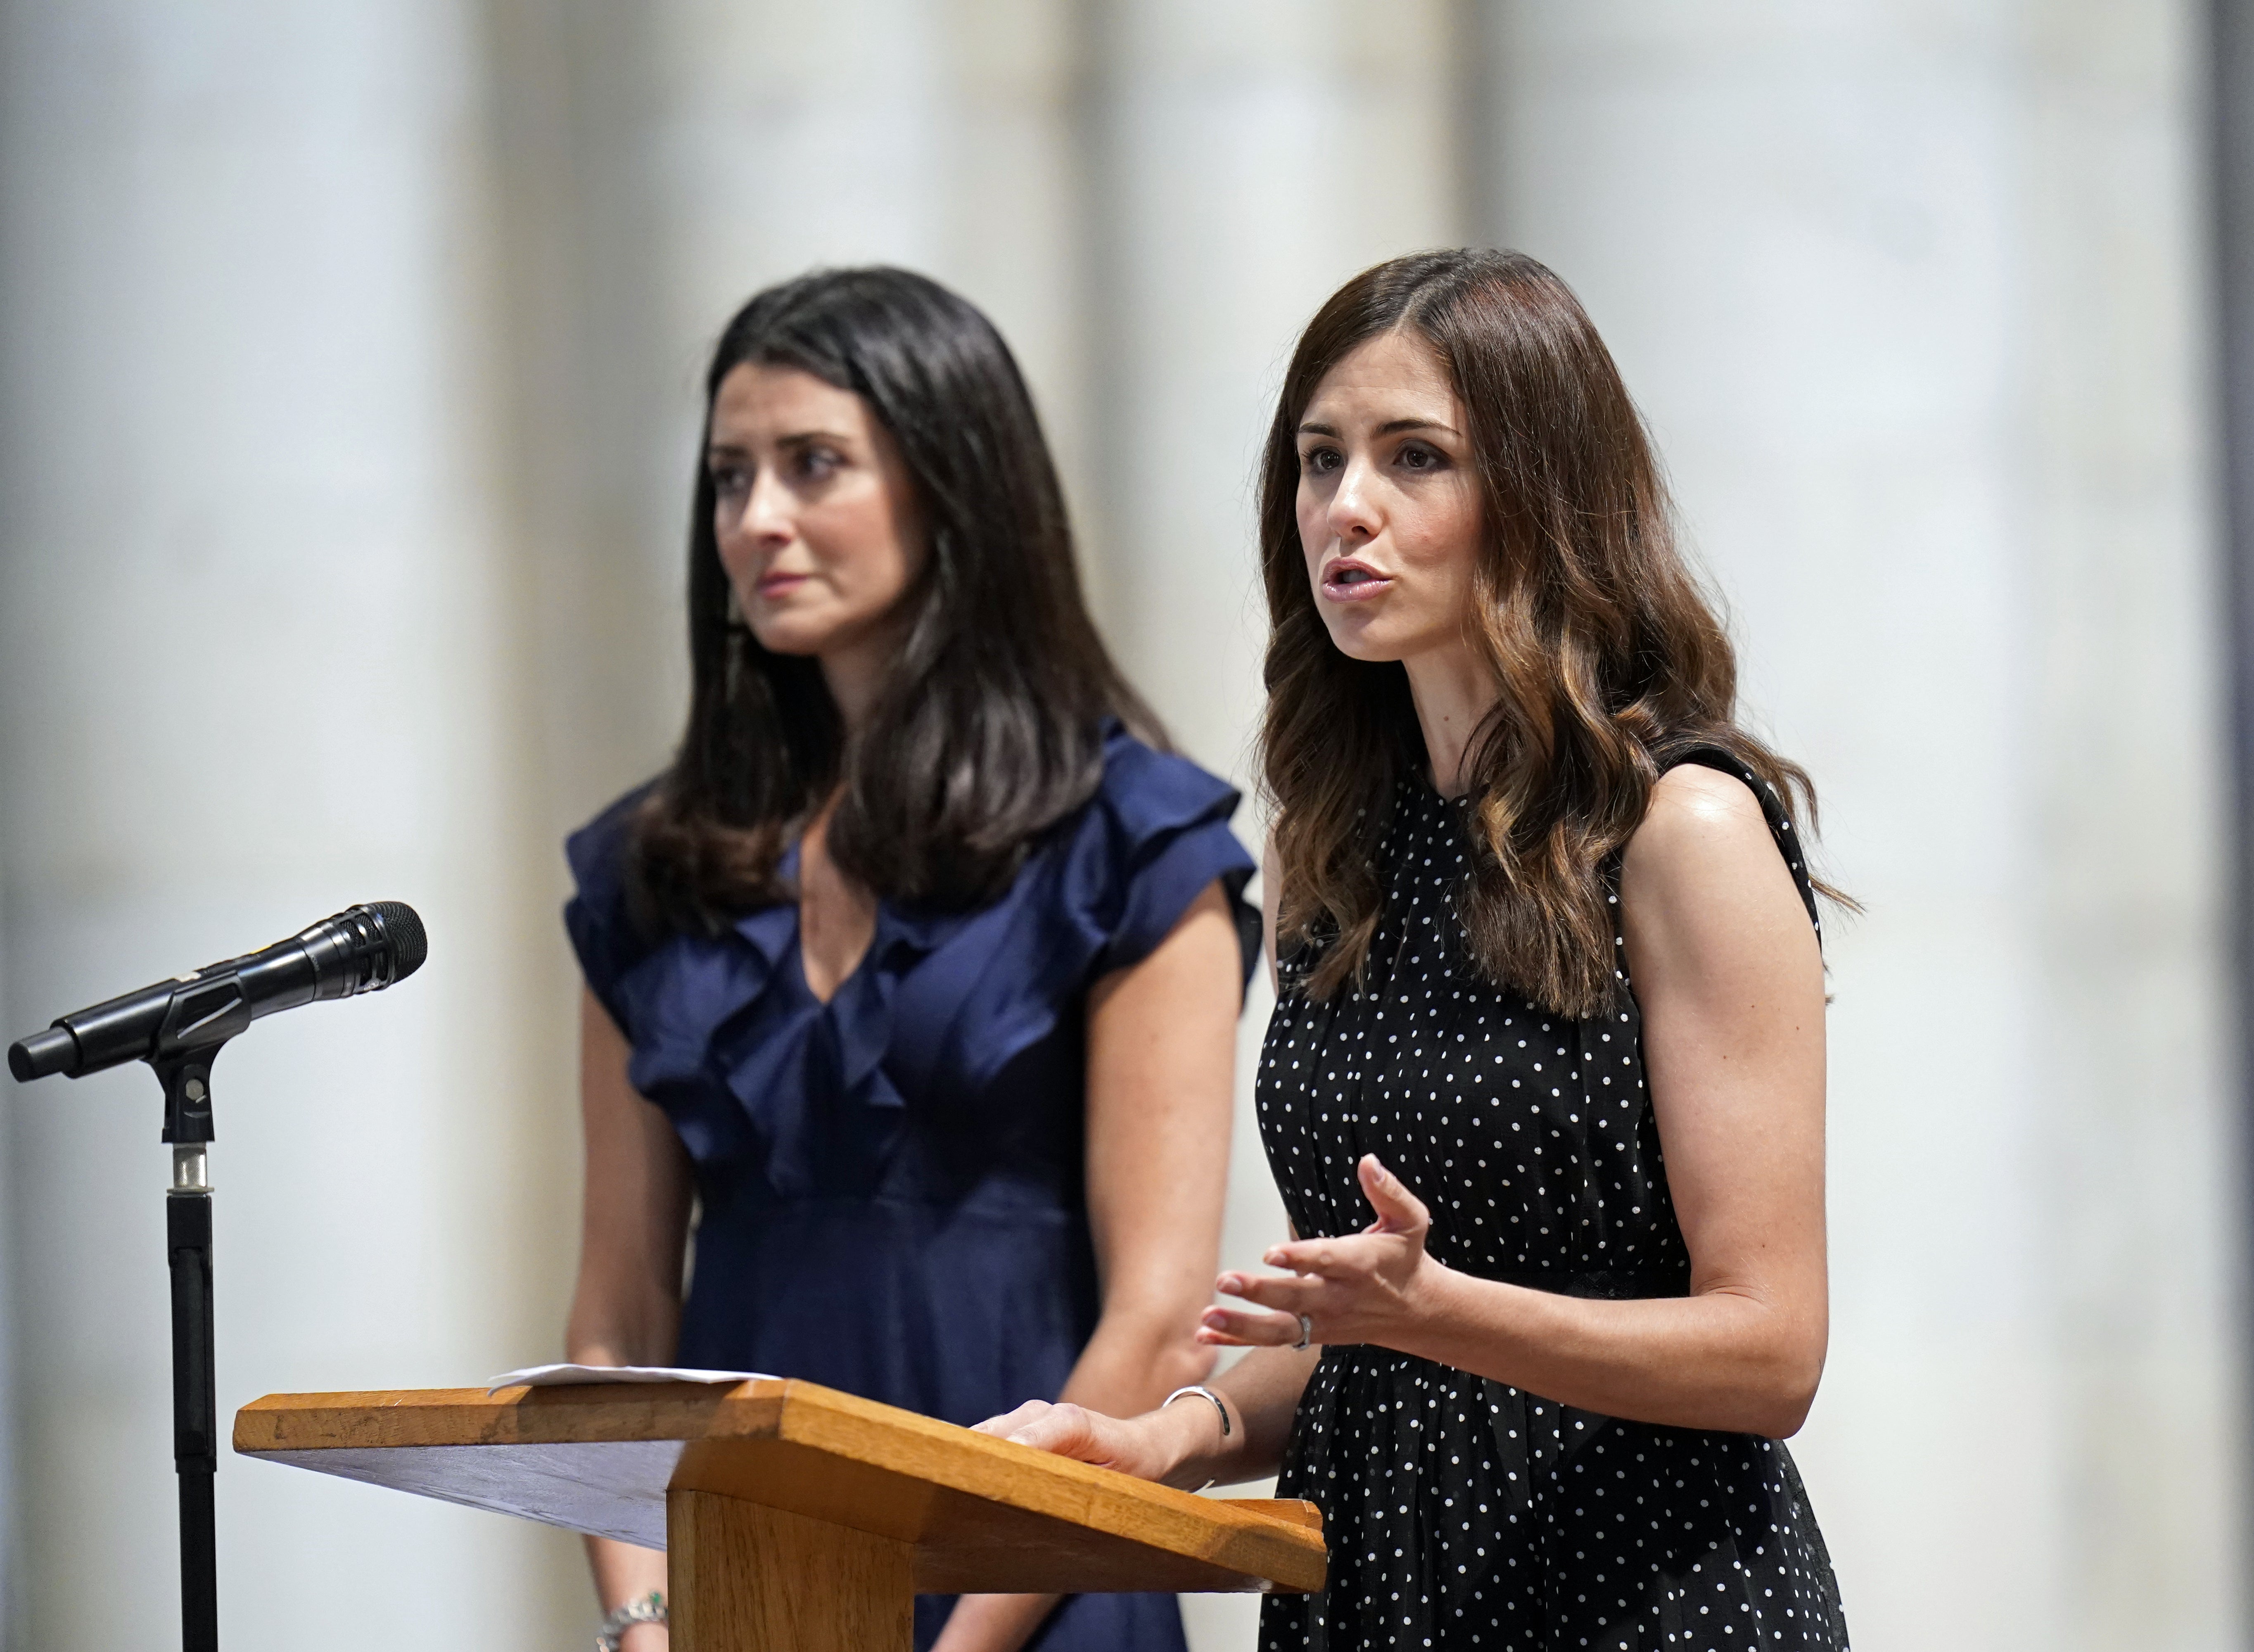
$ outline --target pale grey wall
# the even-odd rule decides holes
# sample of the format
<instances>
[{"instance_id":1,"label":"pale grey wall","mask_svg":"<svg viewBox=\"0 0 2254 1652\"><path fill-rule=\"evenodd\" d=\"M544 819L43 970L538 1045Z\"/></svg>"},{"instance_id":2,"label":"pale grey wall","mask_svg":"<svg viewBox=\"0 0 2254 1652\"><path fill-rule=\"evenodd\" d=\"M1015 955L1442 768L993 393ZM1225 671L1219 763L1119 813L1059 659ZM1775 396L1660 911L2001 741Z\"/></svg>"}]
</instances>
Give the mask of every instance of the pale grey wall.
<instances>
[{"instance_id":1,"label":"pale grey wall","mask_svg":"<svg viewBox=\"0 0 2254 1652\"><path fill-rule=\"evenodd\" d=\"M1828 864L1870 912L1831 929L1833 1350L1823 1394L1798 1449L1862 1648L2217 1648L2241 1642L2237 1118L2230 1080L2222 592L2208 476L2198 9L2168 0L2034 5L1692 7L1512 0L1495 50L1502 233L1576 283L1654 421L1696 546L1737 615L1753 710L1823 787Z\"/></svg>"}]
</instances>

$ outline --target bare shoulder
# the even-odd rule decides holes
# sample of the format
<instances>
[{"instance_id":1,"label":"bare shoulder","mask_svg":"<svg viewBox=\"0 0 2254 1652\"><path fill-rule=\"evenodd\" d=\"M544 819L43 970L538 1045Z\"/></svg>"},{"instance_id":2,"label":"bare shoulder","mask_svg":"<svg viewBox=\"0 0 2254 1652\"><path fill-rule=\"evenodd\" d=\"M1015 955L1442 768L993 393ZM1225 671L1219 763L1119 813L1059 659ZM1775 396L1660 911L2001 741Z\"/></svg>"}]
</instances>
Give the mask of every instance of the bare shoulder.
<instances>
[{"instance_id":1,"label":"bare shoulder","mask_svg":"<svg viewBox=\"0 0 2254 1652\"><path fill-rule=\"evenodd\" d=\"M1627 853L1630 860L1648 863L1760 850L1771 858L1776 853L1768 821L1755 795L1743 781L1721 771L1687 762L1669 770L1654 786L1644 819L1631 838Z\"/></svg>"},{"instance_id":2,"label":"bare shoulder","mask_svg":"<svg viewBox=\"0 0 2254 1652\"><path fill-rule=\"evenodd\" d=\"M1742 780L1717 770L1686 763L1670 771L1655 786L1643 821L1629 840L1623 860L1620 893L1633 953L1639 934L1648 939L1668 935L1697 949L1730 943L1732 937L1809 932L1798 890L1755 794Z\"/></svg>"}]
</instances>

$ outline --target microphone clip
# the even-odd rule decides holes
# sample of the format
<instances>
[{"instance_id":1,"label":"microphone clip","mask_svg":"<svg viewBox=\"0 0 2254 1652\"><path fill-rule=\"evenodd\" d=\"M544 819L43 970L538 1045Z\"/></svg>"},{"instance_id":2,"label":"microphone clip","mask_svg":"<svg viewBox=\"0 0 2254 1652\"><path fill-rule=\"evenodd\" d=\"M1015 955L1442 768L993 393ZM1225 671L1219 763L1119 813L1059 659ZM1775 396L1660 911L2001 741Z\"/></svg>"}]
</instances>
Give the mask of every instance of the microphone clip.
<instances>
[{"instance_id":1,"label":"microphone clip","mask_svg":"<svg viewBox=\"0 0 2254 1652\"><path fill-rule=\"evenodd\" d=\"M215 1138L212 1110L211 1068L225 1040L147 1060L158 1078L164 1094L164 1117L161 1140L176 1147L206 1144Z\"/></svg>"},{"instance_id":2,"label":"microphone clip","mask_svg":"<svg viewBox=\"0 0 2254 1652\"><path fill-rule=\"evenodd\" d=\"M173 997L157 1036L155 1051L144 1059L158 1077L164 1093L164 1120L161 1139L177 1148L207 1144L215 1139L211 1102L211 1068L226 1042L250 1026L254 1015L238 979L231 970L189 984Z\"/></svg>"}]
</instances>

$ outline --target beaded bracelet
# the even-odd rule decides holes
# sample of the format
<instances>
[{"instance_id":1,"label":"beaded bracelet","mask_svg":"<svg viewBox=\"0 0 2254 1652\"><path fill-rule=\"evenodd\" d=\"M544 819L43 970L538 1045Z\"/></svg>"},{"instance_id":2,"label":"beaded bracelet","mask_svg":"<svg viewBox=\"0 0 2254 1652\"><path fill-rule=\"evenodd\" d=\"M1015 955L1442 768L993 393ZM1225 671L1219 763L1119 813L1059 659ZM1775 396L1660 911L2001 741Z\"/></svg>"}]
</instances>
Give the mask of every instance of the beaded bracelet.
<instances>
[{"instance_id":1,"label":"beaded bracelet","mask_svg":"<svg viewBox=\"0 0 2254 1652\"><path fill-rule=\"evenodd\" d=\"M664 1594L653 1590L648 1595L615 1608L604 1619L596 1640L596 1652L619 1652L624 1633L633 1626L647 1623L664 1624L669 1620Z\"/></svg>"}]
</instances>

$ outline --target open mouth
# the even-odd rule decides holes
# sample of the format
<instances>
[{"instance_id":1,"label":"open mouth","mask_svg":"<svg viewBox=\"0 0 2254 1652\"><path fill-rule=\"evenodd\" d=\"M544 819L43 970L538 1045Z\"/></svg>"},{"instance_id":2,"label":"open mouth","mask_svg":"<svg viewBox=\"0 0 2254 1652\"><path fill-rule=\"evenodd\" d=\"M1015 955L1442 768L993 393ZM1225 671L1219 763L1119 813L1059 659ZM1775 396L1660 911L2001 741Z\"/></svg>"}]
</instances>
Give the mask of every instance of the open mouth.
<instances>
[{"instance_id":1,"label":"open mouth","mask_svg":"<svg viewBox=\"0 0 2254 1652\"><path fill-rule=\"evenodd\" d=\"M1393 583L1391 578L1364 564L1350 559L1342 559L1329 565L1324 571L1321 583L1322 594L1328 599L1342 601L1367 600L1380 594Z\"/></svg>"}]
</instances>

